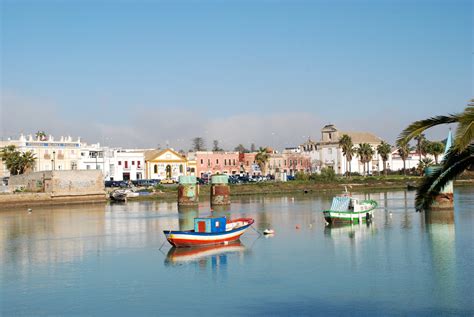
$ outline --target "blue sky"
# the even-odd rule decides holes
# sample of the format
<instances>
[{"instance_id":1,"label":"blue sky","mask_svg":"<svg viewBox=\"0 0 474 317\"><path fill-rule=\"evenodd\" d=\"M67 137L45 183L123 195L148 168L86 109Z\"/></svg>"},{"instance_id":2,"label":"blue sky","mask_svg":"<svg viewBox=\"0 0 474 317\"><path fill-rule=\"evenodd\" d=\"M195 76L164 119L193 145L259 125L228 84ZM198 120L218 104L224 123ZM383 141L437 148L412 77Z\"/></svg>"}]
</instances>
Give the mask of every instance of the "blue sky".
<instances>
[{"instance_id":1,"label":"blue sky","mask_svg":"<svg viewBox=\"0 0 474 317\"><path fill-rule=\"evenodd\" d=\"M310 136L318 141L323 124L333 123L342 130L372 132L392 143L400 131L412 121L435 115L462 111L472 95L473 9L471 1L112 1L1 1L1 120L0 133L4 137L44 130L56 134L80 135L88 141L131 147L154 147L158 144L187 149L193 136L204 136L208 146L217 138L225 148L231 149L239 143L279 147L297 145ZM446 132L438 129L431 134L431 138L441 138Z\"/></svg>"}]
</instances>

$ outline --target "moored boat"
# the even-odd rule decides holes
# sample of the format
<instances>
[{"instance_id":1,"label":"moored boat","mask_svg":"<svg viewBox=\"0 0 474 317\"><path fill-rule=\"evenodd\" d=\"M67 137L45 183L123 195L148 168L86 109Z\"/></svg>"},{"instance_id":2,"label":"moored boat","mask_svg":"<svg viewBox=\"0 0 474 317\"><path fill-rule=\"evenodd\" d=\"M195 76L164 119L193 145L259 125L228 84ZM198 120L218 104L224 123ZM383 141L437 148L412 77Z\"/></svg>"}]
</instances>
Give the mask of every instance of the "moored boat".
<instances>
[{"instance_id":1,"label":"moored boat","mask_svg":"<svg viewBox=\"0 0 474 317\"><path fill-rule=\"evenodd\" d=\"M374 212L378 205L376 201L370 199L360 201L359 199L351 197L349 194L345 194L342 196L334 197L331 206L329 210L324 210L323 212L325 220L329 223L337 223L341 222L354 223L360 223L365 221L369 221L373 218Z\"/></svg>"},{"instance_id":2,"label":"moored boat","mask_svg":"<svg viewBox=\"0 0 474 317\"><path fill-rule=\"evenodd\" d=\"M238 240L240 237L255 221L251 218L240 218L232 220L227 220L226 217L212 217L208 218L194 218L194 230L180 231L167 230L163 231L169 243L176 247L186 247L212 245L232 242Z\"/></svg>"}]
</instances>

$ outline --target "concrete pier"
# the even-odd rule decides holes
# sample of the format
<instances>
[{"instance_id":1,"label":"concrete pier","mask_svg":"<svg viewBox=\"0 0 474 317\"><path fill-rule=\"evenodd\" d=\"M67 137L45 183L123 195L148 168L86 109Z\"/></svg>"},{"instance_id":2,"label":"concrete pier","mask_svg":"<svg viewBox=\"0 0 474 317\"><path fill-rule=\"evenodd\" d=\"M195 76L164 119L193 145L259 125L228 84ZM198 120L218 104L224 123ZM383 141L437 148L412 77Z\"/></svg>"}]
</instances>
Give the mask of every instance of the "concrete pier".
<instances>
[{"instance_id":1,"label":"concrete pier","mask_svg":"<svg viewBox=\"0 0 474 317\"><path fill-rule=\"evenodd\" d=\"M228 183L228 175L212 175L211 180L211 187L210 194L211 206L222 205L230 205L230 187Z\"/></svg>"},{"instance_id":2,"label":"concrete pier","mask_svg":"<svg viewBox=\"0 0 474 317\"><path fill-rule=\"evenodd\" d=\"M199 186L197 182L196 176L179 176L178 195L178 206L194 206L198 205L199 201Z\"/></svg>"}]
</instances>

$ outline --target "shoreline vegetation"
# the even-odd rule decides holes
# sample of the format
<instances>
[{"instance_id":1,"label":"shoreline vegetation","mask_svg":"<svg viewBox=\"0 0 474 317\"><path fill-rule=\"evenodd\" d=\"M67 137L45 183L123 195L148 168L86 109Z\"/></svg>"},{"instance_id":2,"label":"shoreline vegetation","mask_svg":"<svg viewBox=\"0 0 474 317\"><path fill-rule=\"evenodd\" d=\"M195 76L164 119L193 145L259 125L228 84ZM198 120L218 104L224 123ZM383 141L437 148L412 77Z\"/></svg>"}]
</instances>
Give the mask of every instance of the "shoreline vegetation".
<instances>
[{"instance_id":1,"label":"shoreline vegetation","mask_svg":"<svg viewBox=\"0 0 474 317\"><path fill-rule=\"evenodd\" d=\"M326 193L331 194L343 192L347 186L347 190L353 193L364 193L374 191L386 190L407 189L407 184L416 185L421 183L423 177L417 176L411 176L395 175L393 176L370 176L366 177L358 176L354 176L350 178L342 177L337 177L331 180L296 180L284 182L263 182L239 184L229 184L230 188L231 198L239 196L301 194L309 194ZM109 200L104 198L102 201L96 199L92 200L86 197L71 199L59 199L56 201L46 198L45 194L22 192L20 193L12 193L0 194L0 209L25 206L77 204L92 203L105 203ZM146 191L148 194L127 199L130 201L177 201L177 190L178 184L172 185L158 185L152 188L142 188L137 191ZM474 186L474 173L469 173L458 178L455 182L455 186ZM208 201L210 196L210 191L211 185L200 185L199 192L199 197L200 201ZM108 188L106 189L107 197L112 189Z\"/></svg>"}]
</instances>

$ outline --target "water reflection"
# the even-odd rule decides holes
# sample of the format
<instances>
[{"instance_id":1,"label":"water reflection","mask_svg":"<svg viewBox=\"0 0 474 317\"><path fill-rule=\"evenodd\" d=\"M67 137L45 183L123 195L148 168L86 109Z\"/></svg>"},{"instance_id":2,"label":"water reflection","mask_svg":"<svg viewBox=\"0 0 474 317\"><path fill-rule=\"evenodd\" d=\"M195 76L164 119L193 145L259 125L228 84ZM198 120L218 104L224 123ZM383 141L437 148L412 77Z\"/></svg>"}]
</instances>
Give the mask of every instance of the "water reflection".
<instances>
[{"instance_id":1,"label":"water reflection","mask_svg":"<svg viewBox=\"0 0 474 317\"><path fill-rule=\"evenodd\" d=\"M197 207L185 206L178 206L179 224L179 230L183 231L192 230L194 229L194 218L199 217L199 211Z\"/></svg>"},{"instance_id":2,"label":"water reflection","mask_svg":"<svg viewBox=\"0 0 474 317\"><path fill-rule=\"evenodd\" d=\"M434 276L434 283L435 289L434 294L439 302L448 307L454 304L457 300L456 291L457 287L456 282L456 274L455 221L454 210L434 210L425 212L425 221L426 229L430 243L430 247L432 259L432 268Z\"/></svg>"},{"instance_id":3,"label":"water reflection","mask_svg":"<svg viewBox=\"0 0 474 317\"><path fill-rule=\"evenodd\" d=\"M356 243L360 243L361 241L365 239L369 236L376 234L377 231L374 223L369 222L369 223L356 224L338 225L329 225L325 227L324 232L325 236L332 238L336 243L339 241L349 239Z\"/></svg>"},{"instance_id":4,"label":"water reflection","mask_svg":"<svg viewBox=\"0 0 474 317\"><path fill-rule=\"evenodd\" d=\"M226 274L230 258L237 256L242 260L246 253L247 254L245 245L238 241L229 244L225 244L201 247L181 248L172 247L168 252L164 262L165 266L175 266L190 265L199 268L199 270L211 272L214 274Z\"/></svg>"}]
</instances>

